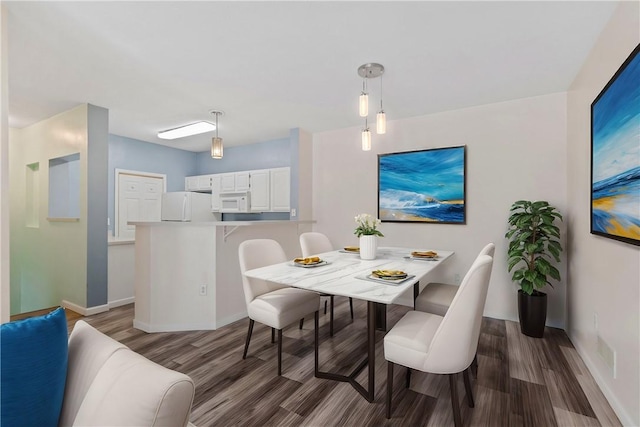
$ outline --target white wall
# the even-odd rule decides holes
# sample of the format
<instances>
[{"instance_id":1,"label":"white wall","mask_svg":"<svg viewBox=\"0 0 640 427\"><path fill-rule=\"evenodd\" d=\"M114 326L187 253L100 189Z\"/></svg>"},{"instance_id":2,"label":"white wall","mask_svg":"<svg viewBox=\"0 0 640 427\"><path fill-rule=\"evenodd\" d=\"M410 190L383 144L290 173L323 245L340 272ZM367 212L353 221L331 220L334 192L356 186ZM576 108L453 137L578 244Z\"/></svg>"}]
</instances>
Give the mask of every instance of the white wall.
<instances>
[{"instance_id":1,"label":"white wall","mask_svg":"<svg viewBox=\"0 0 640 427\"><path fill-rule=\"evenodd\" d=\"M640 10L638 2L622 2L608 24L573 83L568 94L568 149L571 154L568 159L567 189L568 201L569 260L568 269L569 279L567 296L569 317L568 322L568 334L623 423L640 426L640 248L630 245L590 234L590 104L640 41ZM615 379L597 352L597 333L617 352L617 375ZM597 332L594 322L594 313L598 318Z\"/></svg>"},{"instance_id":2,"label":"white wall","mask_svg":"<svg viewBox=\"0 0 640 427\"><path fill-rule=\"evenodd\" d=\"M88 107L86 104L22 129L12 129L10 137L11 161L10 167L11 195L11 314L31 311L61 304L63 299L86 308L87 284L87 138ZM80 188L80 222L51 222L47 220L48 206L48 178L49 159L68 155L80 152L81 173ZM40 192L38 212L39 228L25 227L26 165L39 162Z\"/></svg>"},{"instance_id":3,"label":"white wall","mask_svg":"<svg viewBox=\"0 0 640 427\"><path fill-rule=\"evenodd\" d=\"M506 270L506 255L507 243L504 237L510 205L518 199L547 200L564 212L566 208L566 94L552 94L543 96L481 106L408 119L389 121L386 135L373 135L372 152L362 152L360 146L360 128L352 128L315 134L313 142L313 213L317 223L314 230L326 233L336 246L356 244L354 216L363 212L377 214L377 154L461 145L467 145L466 199L467 207L467 225L383 223L381 229L385 236L379 244L430 249L448 249L456 252L440 274L429 279L453 282L456 274L463 276L482 247L492 240L496 245L496 256L485 312L490 317L517 320L516 289ZM547 324L559 327L565 326L565 282L552 289L548 287L549 301ZM563 279L567 277L563 263L559 268Z\"/></svg>"},{"instance_id":4,"label":"white wall","mask_svg":"<svg viewBox=\"0 0 640 427\"><path fill-rule=\"evenodd\" d=\"M10 315L10 284L9 273L10 269L9 258L9 171L8 148L8 65L7 14L4 9L4 5L0 4L0 119L0 323L8 322Z\"/></svg>"}]
</instances>

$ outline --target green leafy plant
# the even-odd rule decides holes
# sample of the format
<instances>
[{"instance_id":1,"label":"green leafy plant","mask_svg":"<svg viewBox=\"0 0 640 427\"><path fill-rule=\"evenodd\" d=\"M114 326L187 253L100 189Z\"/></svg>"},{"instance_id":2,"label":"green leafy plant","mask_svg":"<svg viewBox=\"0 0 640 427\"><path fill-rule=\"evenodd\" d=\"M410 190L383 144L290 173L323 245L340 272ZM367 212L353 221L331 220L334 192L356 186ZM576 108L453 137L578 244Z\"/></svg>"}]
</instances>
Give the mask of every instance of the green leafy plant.
<instances>
[{"instance_id":1,"label":"green leafy plant","mask_svg":"<svg viewBox=\"0 0 640 427\"><path fill-rule=\"evenodd\" d=\"M510 241L508 251L508 272L513 271L512 280L518 283L523 291L530 295L539 293L538 289L542 288L548 284L553 287L547 277L560 281L560 274L557 268L551 264L550 259L560 262L560 253L562 249L560 242L560 229L553 223L557 219L562 220L561 214L546 201L527 201L521 200L514 203L510 209L511 213L508 221L509 229L505 236Z\"/></svg>"},{"instance_id":2,"label":"green leafy plant","mask_svg":"<svg viewBox=\"0 0 640 427\"><path fill-rule=\"evenodd\" d=\"M385 236L376 228L381 224L380 220L368 214L363 213L356 216L355 220L357 227L354 232L358 238L364 235L375 235L381 237Z\"/></svg>"}]
</instances>

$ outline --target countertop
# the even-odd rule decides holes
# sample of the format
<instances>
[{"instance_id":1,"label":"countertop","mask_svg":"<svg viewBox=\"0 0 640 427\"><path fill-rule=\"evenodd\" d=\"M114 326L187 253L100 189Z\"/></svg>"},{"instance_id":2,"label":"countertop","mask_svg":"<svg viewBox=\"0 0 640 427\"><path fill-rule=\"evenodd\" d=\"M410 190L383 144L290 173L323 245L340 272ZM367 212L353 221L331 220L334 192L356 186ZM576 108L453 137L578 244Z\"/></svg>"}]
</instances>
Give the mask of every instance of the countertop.
<instances>
[{"instance_id":1,"label":"countertop","mask_svg":"<svg viewBox=\"0 0 640 427\"><path fill-rule=\"evenodd\" d=\"M232 226L230 227L259 225L272 224L276 224L280 225L285 224L306 224L315 223L315 220L259 220L255 221L214 221L192 222L169 221L147 222L128 222L129 225L142 226L204 226L221 227Z\"/></svg>"}]
</instances>

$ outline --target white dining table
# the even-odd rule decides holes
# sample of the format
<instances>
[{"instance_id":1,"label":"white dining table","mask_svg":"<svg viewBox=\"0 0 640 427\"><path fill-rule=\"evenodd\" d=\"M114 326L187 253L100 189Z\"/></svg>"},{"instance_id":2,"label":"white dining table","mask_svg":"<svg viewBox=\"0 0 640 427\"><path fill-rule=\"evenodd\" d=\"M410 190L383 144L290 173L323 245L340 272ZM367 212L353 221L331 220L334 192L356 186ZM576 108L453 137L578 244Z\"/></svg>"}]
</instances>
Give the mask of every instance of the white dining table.
<instances>
[{"instance_id":1,"label":"white dining table","mask_svg":"<svg viewBox=\"0 0 640 427\"><path fill-rule=\"evenodd\" d=\"M341 250L318 254L323 263L313 267L302 267L290 260L286 262L246 271L245 276L326 294L349 297L367 301L367 328L368 356L354 370L349 376L319 371L318 350L318 316L315 317L315 377L348 382L366 399L370 402L374 400L375 346L375 329L386 329L385 321L382 317L386 312L386 305L392 304L404 293L413 288L414 301L418 293L419 281L433 271L455 253L451 251L435 250L439 256L431 260L412 258L410 252L423 249L392 247L379 247L375 260L362 260L358 254ZM408 273L407 279L399 283L372 279L370 273L375 270L398 270ZM368 385L366 389L354 379L368 364Z\"/></svg>"}]
</instances>

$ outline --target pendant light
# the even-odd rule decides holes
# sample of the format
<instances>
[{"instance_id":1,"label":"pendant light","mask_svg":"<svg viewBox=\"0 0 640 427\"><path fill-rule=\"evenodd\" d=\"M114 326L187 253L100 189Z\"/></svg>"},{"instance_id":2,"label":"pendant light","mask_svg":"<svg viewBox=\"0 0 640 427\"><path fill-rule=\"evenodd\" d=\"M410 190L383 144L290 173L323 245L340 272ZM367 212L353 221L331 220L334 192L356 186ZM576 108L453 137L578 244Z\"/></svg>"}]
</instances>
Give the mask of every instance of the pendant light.
<instances>
[{"instance_id":1,"label":"pendant light","mask_svg":"<svg viewBox=\"0 0 640 427\"><path fill-rule=\"evenodd\" d=\"M363 78L363 89L359 98L359 114L361 117L365 117L365 127L362 131L362 150L367 151L371 150L371 133L368 126L368 103L367 80L379 77L381 77L385 70L383 65L376 63L368 63L360 66L357 71L359 76ZM386 133L386 118L385 113L382 107L382 82L381 80L380 93L380 110L376 116L376 134L382 134Z\"/></svg>"},{"instance_id":2,"label":"pendant light","mask_svg":"<svg viewBox=\"0 0 640 427\"><path fill-rule=\"evenodd\" d=\"M221 111L214 110L209 113L215 115L215 129L216 135L212 138L211 149L211 157L214 159L219 159L223 158L223 142L222 138L218 137L218 117L225 114Z\"/></svg>"}]
</instances>

